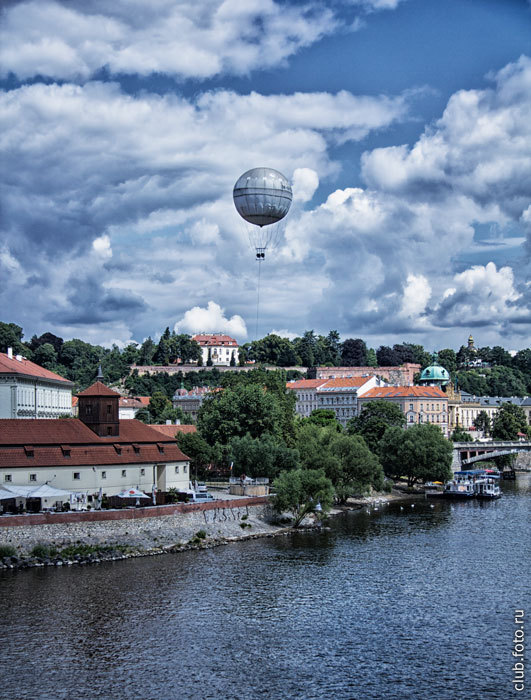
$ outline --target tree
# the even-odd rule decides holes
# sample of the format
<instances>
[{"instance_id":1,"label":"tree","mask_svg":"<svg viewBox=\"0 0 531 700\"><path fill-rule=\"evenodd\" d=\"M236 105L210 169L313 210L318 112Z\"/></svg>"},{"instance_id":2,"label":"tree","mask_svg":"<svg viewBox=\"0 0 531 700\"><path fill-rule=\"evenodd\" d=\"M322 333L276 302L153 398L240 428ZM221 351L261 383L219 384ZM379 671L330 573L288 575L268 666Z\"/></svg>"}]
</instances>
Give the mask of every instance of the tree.
<instances>
[{"instance_id":1,"label":"tree","mask_svg":"<svg viewBox=\"0 0 531 700\"><path fill-rule=\"evenodd\" d=\"M293 342L293 347L296 353L299 357L302 365L308 367L313 367L316 363L315 358L316 338L313 330L304 332L303 337L295 338Z\"/></svg>"},{"instance_id":2,"label":"tree","mask_svg":"<svg viewBox=\"0 0 531 700\"><path fill-rule=\"evenodd\" d=\"M477 415L474 420L474 427L479 431L483 431L484 436L488 435L491 429L491 421L489 416L486 411L482 410Z\"/></svg>"},{"instance_id":3,"label":"tree","mask_svg":"<svg viewBox=\"0 0 531 700\"><path fill-rule=\"evenodd\" d=\"M252 438L261 437L264 433L268 433L278 439L282 439L283 412L279 402L273 392L265 391L262 386L252 385L238 385L231 389L227 388L206 398L198 412L198 429L201 435L212 445L219 443L226 446L233 436L244 437L248 432Z\"/></svg>"},{"instance_id":4,"label":"tree","mask_svg":"<svg viewBox=\"0 0 531 700\"><path fill-rule=\"evenodd\" d=\"M367 366L372 367L378 367L376 352L373 348L368 348L367 353Z\"/></svg>"},{"instance_id":5,"label":"tree","mask_svg":"<svg viewBox=\"0 0 531 700\"><path fill-rule=\"evenodd\" d=\"M22 343L23 333L23 328L13 323L8 323L0 322L0 352L6 353L8 348L11 347L15 355L20 354L31 359L32 353L29 347Z\"/></svg>"},{"instance_id":6,"label":"tree","mask_svg":"<svg viewBox=\"0 0 531 700\"><path fill-rule=\"evenodd\" d=\"M439 350L438 354L438 358L441 365L448 371L450 375L454 376L457 370L457 359L456 354L454 350L449 348Z\"/></svg>"},{"instance_id":7,"label":"tree","mask_svg":"<svg viewBox=\"0 0 531 700\"><path fill-rule=\"evenodd\" d=\"M342 346L341 361L343 366L367 366L367 347L365 342L361 339L346 339Z\"/></svg>"},{"instance_id":8,"label":"tree","mask_svg":"<svg viewBox=\"0 0 531 700\"><path fill-rule=\"evenodd\" d=\"M151 422L156 423L160 422L162 419L162 414L167 410L172 408L172 405L166 394L161 391L155 391L150 399L149 406L149 412L151 416Z\"/></svg>"},{"instance_id":9,"label":"tree","mask_svg":"<svg viewBox=\"0 0 531 700\"><path fill-rule=\"evenodd\" d=\"M400 354L393 349L387 346L380 346L376 352L377 360L379 367L391 366L397 366L401 364L401 358Z\"/></svg>"},{"instance_id":10,"label":"tree","mask_svg":"<svg viewBox=\"0 0 531 700\"><path fill-rule=\"evenodd\" d=\"M277 477L281 471L288 471L297 468L299 456L297 450L288 448L267 434L260 438L252 438L248 434L242 437L235 436L230 441L228 447L228 460L233 463L233 474L237 476L243 474L252 477L266 477L271 480Z\"/></svg>"},{"instance_id":11,"label":"tree","mask_svg":"<svg viewBox=\"0 0 531 700\"><path fill-rule=\"evenodd\" d=\"M517 369L513 369L506 366L495 366L487 373L488 394L491 396L524 396L526 393L526 385L525 376Z\"/></svg>"},{"instance_id":12,"label":"tree","mask_svg":"<svg viewBox=\"0 0 531 700\"><path fill-rule=\"evenodd\" d=\"M305 516L311 513L326 513L330 508L333 502L334 492L332 484L322 469L298 469L282 472L273 484L275 494L272 500L274 509L279 513L290 512L295 516L294 526L297 527L301 523Z\"/></svg>"},{"instance_id":13,"label":"tree","mask_svg":"<svg viewBox=\"0 0 531 700\"><path fill-rule=\"evenodd\" d=\"M412 487L416 483L436 480L445 481L451 478L452 473L451 468L453 447L451 442L445 438L439 428L432 424L413 425L406 430L396 427L391 427L385 433L380 443L380 458L385 474L392 478L407 477L408 486Z\"/></svg>"},{"instance_id":14,"label":"tree","mask_svg":"<svg viewBox=\"0 0 531 700\"><path fill-rule=\"evenodd\" d=\"M473 441L472 437L469 432L465 430L460 426L456 426L453 431L451 435L451 440L454 442L471 442Z\"/></svg>"},{"instance_id":15,"label":"tree","mask_svg":"<svg viewBox=\"0 0 531 700\"><path fill-rule=\"evenodd\" d=\"M359 435L337 434L330 434L328 446L329 452L334 459L326 461L325 473L330 479L334 487L337 499L341 503L345 503L350 496L366 492L372 486L378 490L383 486L383 473L381 465L378 459L369 449L363 438Z\"/></svg>"},{"instance_id":16,"label":"tree","mask_svg":"<svg viewBox=\"0 0 531 700\"><path fill-rule=\"evenodd\" d=\"M526 434L527 430L527 423L525 413L521 407L515 404L509 403L503 403L493 418L492 433L492 437L497 440L516 440L519 432Z\"/></svg>"},{"instance_id":17,"label":"tree","mask_svg":"<svg viewBox=\"0 0 531 700\"><path fill-rule=\"evenodd\" d=\"M489 391L485 371L480 373L474 370L459 370L457 374L457 380L460 388L465 391L476 396L483 396L488 395Z\"/></svg>"},{"instance_id":18,"label":"tree","mask_svg":"<svg viewBox=\"0 0 531 700\"><path fill-rule=\"evenodd\" d=\"M54 346L50 343L45 343L41 345L38 345L34 352L33 361L42 367L53 371L57 363L58 356Z\"/></svg>"},{"instance_id":19,"label":"tree","mask_svg":"<svg viewBox=\"0 0 531 700\"><path fill-rule=\"evenodd\" d=\"M196 432L190 433L181 433L176 431L176 437L179 447L185 455L190 458L190 472L195 475L199 475L203 479L214 457L213 449L200 434Z\"/></svg>"},{"instance_id":20,"label":"tree","mask_svg":"<svg viewBox=\"0 0 531 700\"><path fill-rule=\"evenodd\" d=\"M35 352L39 346L46 344L51 344L58 356L60 354L63 343L63 339L49 332L47 332L38 337L34 335L31 340L29 346L32 351Z\"/></svg>"},{"instance_id":21,"label":"tree","mask_svg":"<svg viewBox=\"0 0 531 700\"><path fill-rule=\"evenodd\" d=\"M161 337L152 360L154 364L161 365L168 365L169 363L172 352L172 341L169 327L167 327Z\"/></svg>"},{"instance_id":22,"label":"tree","mask_svg":"<svg viewBox=\"0 0 531 700\"><path fill-rule=\"evenodd\" d=\"M149 336L142 344L139 351L139 355L137 364L141 366L148 366L152 364L154 355L156 350L156 346L151 337Z\"/></svg>"},{"instance_id":23,"label":"tree","mask_svg":"<svg viewBox=\"0 0 531 700\"><path fill-rule=\"evenodd\" d=\"M379 400L371 401L366 404L359 415L349 420L346 427L347 433L351 435L357 434L362 436L371 451L376 453L378 449L378 443L383 436L387 428L394 426L401 428L405 425L406 421L404 414L398 405L380 398Z\"/></svg>"},{"instance_id":24,"label":"tree","mask_svg":"<svg viewBox=\"0 0 531 700\"><path fill-rule=\"evenodd\" d=\"M322 427L333 427L336 431L341 432L342 430L342 426L337 420L335 412L331 409L315 409L307 419L310 422Z\"/></svg>"}]
</instances>

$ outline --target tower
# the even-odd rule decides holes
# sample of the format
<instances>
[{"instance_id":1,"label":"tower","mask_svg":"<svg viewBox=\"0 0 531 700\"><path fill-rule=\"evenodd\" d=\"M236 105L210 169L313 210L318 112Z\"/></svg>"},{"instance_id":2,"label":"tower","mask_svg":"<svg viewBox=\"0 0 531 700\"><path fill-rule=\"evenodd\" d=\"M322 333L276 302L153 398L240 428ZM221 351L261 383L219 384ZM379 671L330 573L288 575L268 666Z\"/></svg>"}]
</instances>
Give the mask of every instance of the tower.
<instances>
[{"instance_id":1,"label":"tower","mask_svg":"<svg viewBox=\"0 0 531 700\"><path fill-rule=\"evenodd\" d=\"M99 381L98 381L78 395L79 400L78 404L79 418L84 423L94 432L101 437L119 436L119 401L120 395L109 388Z\"/></svg>"}]
</instances>

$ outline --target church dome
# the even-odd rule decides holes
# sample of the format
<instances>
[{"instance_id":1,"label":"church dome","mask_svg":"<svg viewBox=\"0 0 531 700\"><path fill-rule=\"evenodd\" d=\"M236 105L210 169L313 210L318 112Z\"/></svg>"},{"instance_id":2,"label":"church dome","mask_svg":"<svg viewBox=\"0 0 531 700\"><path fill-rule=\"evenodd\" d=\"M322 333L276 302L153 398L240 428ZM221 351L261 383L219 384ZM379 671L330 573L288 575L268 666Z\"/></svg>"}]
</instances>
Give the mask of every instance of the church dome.
<instances>
[{"instance_id":1,"label":"church dome","mask_svg":"<svg viewBox=\"0 0 531 700\"><path fill-rule=\"evenodd\" d=\"M432 364L423 370L421 374L420 381L423 384L439 386L446 386L450 380L449 372L439 364L436 352L434 355Z\"/></svg>"}]
</instances>

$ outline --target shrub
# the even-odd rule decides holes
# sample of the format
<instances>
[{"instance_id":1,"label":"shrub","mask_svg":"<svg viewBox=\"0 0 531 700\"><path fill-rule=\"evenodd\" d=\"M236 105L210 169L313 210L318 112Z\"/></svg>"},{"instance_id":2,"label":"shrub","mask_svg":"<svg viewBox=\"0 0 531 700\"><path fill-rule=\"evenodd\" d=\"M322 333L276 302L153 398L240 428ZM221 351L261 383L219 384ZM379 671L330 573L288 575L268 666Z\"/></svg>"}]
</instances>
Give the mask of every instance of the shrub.
<instances>
[{"instance_id":1,"label":"shrub","mask_svg":"<svg viewBox=\"0 0 531 700\"><path fill-rule=\"evenodd\" d=\"M55 547L51 547L41 543L39 543L32 548L31 553L30 551L31 556L43 559L49 558L54 556L58 553Z\"/></svg>"},{"instance_id":2,"label":"shrub","mask_svg":"<svg viewBox=\"0 0 531 700\"><path fill-rule=\"evenodd\" d=\"M200 530L195 534L195 538L200 539L205 539L207 535L206 531L204 530Z\"/></svg>"},{"instance_id":3,"label":"shrub","mask_svg":"<svg viewBox=\"0 0 531 700\"><path fill-rule=\"evenodd\" d=\"M10 545L0 545L0 558L16 556L16 551L14 547Z\"/></svg>"}]
</instances>

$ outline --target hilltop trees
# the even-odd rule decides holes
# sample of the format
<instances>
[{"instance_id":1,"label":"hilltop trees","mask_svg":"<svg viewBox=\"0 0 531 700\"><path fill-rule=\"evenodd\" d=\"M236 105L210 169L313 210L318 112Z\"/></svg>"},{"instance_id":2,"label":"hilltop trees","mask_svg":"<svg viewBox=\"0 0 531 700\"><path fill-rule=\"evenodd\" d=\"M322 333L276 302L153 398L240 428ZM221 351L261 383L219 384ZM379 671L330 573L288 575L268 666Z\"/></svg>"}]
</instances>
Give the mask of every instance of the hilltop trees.
<instances>
[{"instance_id":1,"label":"hilltop trees","mask_svg":"<svg viewBox=\"0 0 531 700\"><path fill-rule=\"evenodd\" d=\"M519 432L525 434L527 433L527 423L525 414L522 408L514 404L506 403L501 405L494 417L492 427L492 438L499 440L516 440Z\"/></svg>"}]
</instances>

